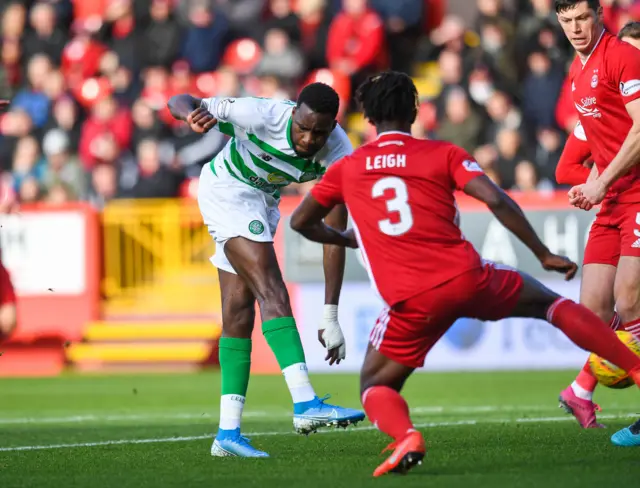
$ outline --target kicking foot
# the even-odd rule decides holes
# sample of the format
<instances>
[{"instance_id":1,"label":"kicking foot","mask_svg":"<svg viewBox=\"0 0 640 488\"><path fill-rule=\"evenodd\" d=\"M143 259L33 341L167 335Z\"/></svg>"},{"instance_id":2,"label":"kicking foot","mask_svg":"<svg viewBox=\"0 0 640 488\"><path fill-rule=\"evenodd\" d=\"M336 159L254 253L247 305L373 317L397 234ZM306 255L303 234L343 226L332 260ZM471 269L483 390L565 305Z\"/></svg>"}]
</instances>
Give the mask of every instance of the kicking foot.
<instances>
[{"instance_id":1,"label":"kicking foot","mask_svg":"<svg viewBox=\"0 0 640 488\"><path fill-rule=\"evenodd\" d=\"M589 400L582 399L576 396L571 387L571 385L561 392L559 399L560 404L559 407L564 409L568 413L574 416L582 428L604 428L605 426L597 422L596 417L596 412L601 410L600 406Z\"/></svg>"},{"instance_id":2,"label":"kicking foot","mask_svg":"<svg viewBox=\"0 0 640 488\"><path fill-rule=\"evenodd\" d=\"M388 458L374 471L373 476L378 477L390 473L405 474L416 465L420 465L426 454L424 438L420 432L414 431L408 434L405 438L389 445L383 452L389 450L393 450L392 455Z\"/></svg>"},{"instance_id":3,"label":"kicking foot","mask_svg":"<svg viewBox=\"0 0 640 488\"><path fill-rule=\"evenodd\" d=\"M232 430L224 430L220 429L215 439L211 448L211 455L215 457L242 457L263 458L270 456L266 453L255 448L250 444L250 440L240 434L240 428Z\"/></svg>"},{"instance_id":4,"label":"kicking foot","mask_svg":"<svg viewBox=\"0 0 640 488\"><path fill-rule=\"evenodd\" d=\"M611 441L614 445L624 447L640 447L640 419L633 424L613 434L611 438Z\"/></svg>"},{"instance_id":5,"label":"kicking foot","mask_svg":"<svg viewBox=\"0 0 640 488\"><path fill-rule=\"evenodd\" d=\"M350 425L355 424L365 419L365 415L362 411L324 403L331 397L327 395L322 399L317 397L313 400L294 404L294 415L293 422L295 431L301 434L307 435L316 431L322 427L341 427L346 428Z\"/></svg>"}]
</instances>

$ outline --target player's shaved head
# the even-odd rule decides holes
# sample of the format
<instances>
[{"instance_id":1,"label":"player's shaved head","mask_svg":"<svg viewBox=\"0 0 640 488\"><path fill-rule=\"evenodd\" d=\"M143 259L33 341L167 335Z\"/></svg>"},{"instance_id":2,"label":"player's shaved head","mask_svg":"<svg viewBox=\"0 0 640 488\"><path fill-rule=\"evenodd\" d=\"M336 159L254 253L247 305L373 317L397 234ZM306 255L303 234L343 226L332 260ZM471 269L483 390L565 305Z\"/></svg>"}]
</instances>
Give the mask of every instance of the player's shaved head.
<instances>
[{"instance_id":1,"label":"player's shaved head","mask_svg":"<svg viewBox=\"0 0 640 488\"><path fill-rule=\"evenodd\" d=\"M299 156L309 158L316 154L326 143L337 123L336 118L339 108L339 98L337 92L331 87L323 83L313 83L306 86L301 92L292 113L292 120L290 135L293 148Z\"/></svg>"},{"instance_id":2,"label":"player's shaved head","mask_svg":"<svg viewBox=\"0 0 640 488\"><path fill-rule=\"evenodd\" d=\"M364 113L365 118L377 127L392 124L400 126L396 130L405 130L412 125L417 116L418 106L418 93L415 85L409 76L401 72L387 71L370 77L359 87L356 93L356 100ZM385 130L395 130L387 127Z\"/></svg>"}]
</instances>

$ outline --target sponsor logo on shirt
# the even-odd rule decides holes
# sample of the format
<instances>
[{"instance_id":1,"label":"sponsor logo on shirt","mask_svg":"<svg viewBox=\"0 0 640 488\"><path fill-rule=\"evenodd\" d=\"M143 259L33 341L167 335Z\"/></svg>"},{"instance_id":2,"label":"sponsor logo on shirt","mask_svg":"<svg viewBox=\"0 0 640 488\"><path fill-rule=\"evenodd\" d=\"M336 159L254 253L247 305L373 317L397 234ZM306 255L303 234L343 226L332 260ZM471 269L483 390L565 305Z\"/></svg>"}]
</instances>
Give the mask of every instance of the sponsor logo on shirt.
<instances>
[{"instance_id":1,"label":"sponsor logo on shirt","mask_svg":"<svg viewBox=\"0 0 640 488\"><path fill-rule=\"evenodd\" d=\"M267 181L272 184L281 184L286 182L286 178L282 176L275 173L270 173L267 177Z\"/></svg>"},{"instance_id":2,"label":"sponsor logo on shirt","mask_svg":"<svg viewBox=\"0 0 640 488\"><path fill-rule=\"evenodd\" d=\"M575 103L576 108L581 116L589 117L600 118L602 115L598 108L593 106L597 103L596 97L585 97L581 99L579 104Z\"/></svg>"},{"instance_id":3,"label":"sponsor logo on shirt","mask_svg":"<svg viewBox=\"0 0 640 488\"><path fill-rule=\"evenodd\" d=\"M483 172L483 171L479 164L475 161L470 160L466 160L462 162L463 167L469 172Z\"/></svg>"},{"instance_id":4,"label":"sponsor logo on shirt","mask_svg":"<svg viewBox=\"0 0 640 488\"><path fill-rule=\"evenodd\" d=\"M640 80L634 79L635 80L630 80L626 82L620 82L620 93L624 96L631 96L635 94L640 91Z\"/></svg>"}]
</instances>

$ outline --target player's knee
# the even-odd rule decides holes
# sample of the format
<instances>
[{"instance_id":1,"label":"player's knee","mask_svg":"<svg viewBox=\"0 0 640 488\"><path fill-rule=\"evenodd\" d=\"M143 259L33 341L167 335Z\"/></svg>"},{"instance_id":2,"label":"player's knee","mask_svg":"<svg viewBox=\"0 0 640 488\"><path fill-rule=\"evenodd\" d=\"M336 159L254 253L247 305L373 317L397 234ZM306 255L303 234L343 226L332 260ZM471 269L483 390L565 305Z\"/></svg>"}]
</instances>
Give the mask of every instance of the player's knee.
<instances>
[{"instance_id":1,"label":"player's knee","mask_svg":"<svg viewBox=\"0 0 640 488\"><path fill-rule=\"evenodd\" d=\"M634 321L640 319L640 294L638 290L631 288L633 289L627 289L619 292L616 301L616 309L621 318L623 323Z\"/></svg>"},{"instance_id":2,"label":"player's knee","mask_svg":"<svg viewBox=\"0 0 640 488\"><path fill-rule=\"evenodd\" d=\"M261 312L263 316L286 316L291 315L291 310L288 292L284 283L261 287L257 293L257 299Z\"/></svg>"},{"instance_id":3,"label":"player's knee","mask_svg":"<svg viewBox=\"0 0 640 488\"><path fill-rule=\"evenodd\" d=\"M580 298L580 303L590 310L602 320L608 323L613 318L615 303L612 296L610 298L602 296L598 296L593 294L587 295L583 294Z\"/></svg>"},{"instance_id":4,"label":"player's knee","mask_svg":"<svg viewBox=\"0 0 640 488\"><path fill-rule=\"evenodd\" d=\"M250 337L252 332L255 320L255 300L251 297L245 297L238 295L233 295L224 299L222 306L223 324L226 334L232 337Z\"/></svg>"}]
</instances>

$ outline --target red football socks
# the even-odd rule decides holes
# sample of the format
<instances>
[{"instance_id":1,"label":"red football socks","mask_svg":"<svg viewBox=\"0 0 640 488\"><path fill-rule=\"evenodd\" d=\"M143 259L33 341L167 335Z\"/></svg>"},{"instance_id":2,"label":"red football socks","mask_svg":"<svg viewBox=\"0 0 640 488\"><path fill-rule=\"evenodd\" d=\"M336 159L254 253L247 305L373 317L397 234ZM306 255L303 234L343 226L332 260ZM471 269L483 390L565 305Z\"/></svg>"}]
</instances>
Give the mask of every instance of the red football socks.
<instances>
[{"instance_id":1,"label":"red football socks","mask_svg":"<svg viewBox=\"0 0 640 488\"><path fill-rule=\"evenodd\" d=\"M588 361L587 361L578 375L575 380L578 385L589 392L593 392L598 384L597 380L593 374L589 365ZM612 319L609 324L609 326L613 331L617 330L620 325L620 317L615 311Z\"/></svg>"},{"instance_id":2,"label":"red football socks","mask_svg":"<svg viewBox=\"0 0 640 488\"><path fill-rule=\"evenodd\" d=\"M404 438L408 432L415 430L410 418L408 405L402 396L396 391L391 388L384 386L374 386L367 389L362 395L362 402L365 412L370 420L378 429L391 437L396 441Z\"/></svg>"},{"instance_id":3,"label":"red football socks","mask_svg":"<svg viewBox=\"0 0 640 488\"><path fill-rule=\"evenodd\" d=\"M585 350L593 352L628 372L633 373L640 370L640 358L627 348L617 337L614 331L610 328L592 312L585 307L565 298L558 298L549 308L547 312L547 320L562 331L577 345ZM640 380L639 375L632 375L635 379Z\"/></svg>"}]
</instances>

